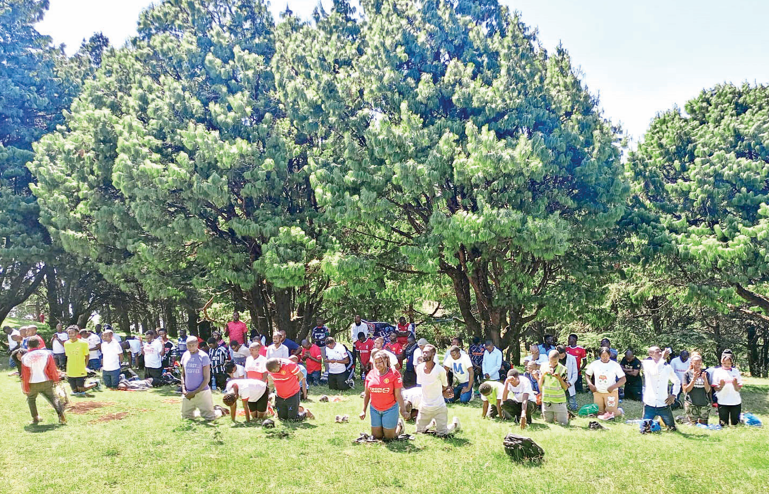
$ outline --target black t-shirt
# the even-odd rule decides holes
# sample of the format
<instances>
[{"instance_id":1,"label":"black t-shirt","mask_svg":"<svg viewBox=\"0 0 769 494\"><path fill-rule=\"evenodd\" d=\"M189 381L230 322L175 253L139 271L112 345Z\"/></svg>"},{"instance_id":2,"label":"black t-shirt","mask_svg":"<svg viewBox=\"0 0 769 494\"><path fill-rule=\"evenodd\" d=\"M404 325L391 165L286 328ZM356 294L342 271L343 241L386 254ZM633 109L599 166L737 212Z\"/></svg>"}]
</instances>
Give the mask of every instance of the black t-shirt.
<instances>
[{"instance_id":1,"label":"black t-shirt","mask_svg":"<svg viewBox=\"0 0 769 494\"><path fill-rule=\"evenodd\" d=\"M642 363L638 358L634 356L632 361L628 361L626 357L623 357L620 362L620 366L625 370L640 370L642 367ZM626 386L630 388L642 388L642 378L639 372L639 375L634 376L626 373Z\"/></svg>"},{"instance_id":2,"label":"black t-shirt","mask_svg":"<svg viewBox=\"0 0 769 494\"><path fill-rule=\"evenodd\" d=\"M709 378L708 374L703 368L701 371L700 377L694 381L694 386L686 396L686 401L695 406L706 406L710 405L710 401L709 396L705 389L704 380ZM688 385L694 378L694 371L690 369L684 373L683 385Z\"/></svg>"}]
</instances>

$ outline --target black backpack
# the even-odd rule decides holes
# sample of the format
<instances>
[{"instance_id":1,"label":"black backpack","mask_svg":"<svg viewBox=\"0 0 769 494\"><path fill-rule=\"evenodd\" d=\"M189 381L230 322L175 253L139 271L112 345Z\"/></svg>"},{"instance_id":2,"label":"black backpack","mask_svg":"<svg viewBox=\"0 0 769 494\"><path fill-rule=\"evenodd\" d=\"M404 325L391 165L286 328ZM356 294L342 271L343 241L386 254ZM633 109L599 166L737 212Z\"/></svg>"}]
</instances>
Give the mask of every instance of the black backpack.
<instances>
[{"instance_id":1,"label":"black backpack","mask_svg":"<svg viewBox=\"0 0 769 494\"><path fill-rule=\"evenodd\" d=\"M508 433L503 440L503 444L505 451L514 461L521 462L527 461L532 462L540 462L544 460L544 450L530 438Z\"/></svg>"}]
</instances>

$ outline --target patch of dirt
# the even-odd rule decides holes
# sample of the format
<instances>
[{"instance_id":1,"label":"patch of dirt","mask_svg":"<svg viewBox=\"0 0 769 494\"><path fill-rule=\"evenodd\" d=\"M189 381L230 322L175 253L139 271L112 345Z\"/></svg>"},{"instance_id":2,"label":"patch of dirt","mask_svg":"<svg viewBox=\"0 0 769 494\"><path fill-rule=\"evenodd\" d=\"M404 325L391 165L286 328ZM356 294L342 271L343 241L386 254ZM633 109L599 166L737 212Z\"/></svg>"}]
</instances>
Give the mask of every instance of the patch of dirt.
<instances>
[{"instance_id":1,"label":"patch of dirt","mask_svg":"<svg viewBox=\"0 0 769 494\"><path fill-rule=\"evenodd\" d=\"M96 409L114 405L114 402L82 401L84 402L80 402L70 403L67 409L68 413L79 414L84 414Z\"/></svg>"},{"instance_id":2,"label":"patch of dirt","mask_svg":"<svg viewBox=\"0 0 769 494\"><path fill-rule=\"evenodd\" d=\"M162 403L169 404L177 404L181 403L181 399L175 398L169 398L161 400Z\"/></svg>"},{"instance_id":3,"label":"patch of dirt","mask_svg":"<svg viewBox=\"0 0 769 494\"><path fill-rule=\"evenodd\" d=\"M127 417L130 414L127 412L119 412L115 413L109 413L102 416L89 422L90 424L101 423L109 422L117 420L121 420Z\"/></svg>"}]
</instances>

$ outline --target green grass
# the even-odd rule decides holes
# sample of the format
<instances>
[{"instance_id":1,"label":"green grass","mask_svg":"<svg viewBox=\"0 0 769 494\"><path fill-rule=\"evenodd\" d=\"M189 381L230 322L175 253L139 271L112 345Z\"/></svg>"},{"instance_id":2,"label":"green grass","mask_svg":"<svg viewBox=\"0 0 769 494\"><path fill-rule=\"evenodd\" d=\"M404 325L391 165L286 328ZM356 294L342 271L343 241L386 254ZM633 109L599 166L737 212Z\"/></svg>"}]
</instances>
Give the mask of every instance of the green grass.
<instances>
[{"instance_id":1,"label":"green grass","mask_svg":"<svg viewBox=\"0 0 769 494\"><path fill-rule=\"evenodd\" d=\"M361 409L360 389L346 393L342 403L317 403L318 392L311 393L309 407L318 418L312 422L266 429L259 427L231 427L229 419L222 419L215 425L180 420L180 404L163 402L177 397L169 389L146 392L97 391L94 398L71 398L72 403L95 401L115 403L82 415L68 414L69 426L30 426L27 407L17 378L0 375L0 390L6 398L0 412L0 424L5 432L0 439L0 492L21 493L91 492L97 494L131 492L251 493L255 492L308 493L480 492L489 493L741 493L766 492L769 483L768 430L747 427L713 432L681 425L680 432L641 436L636 426L613 422L607 431L588 431L588 419L575 419L569 428L543 424L540 418L525 432L546 450L546 461L540 466L511 464L500 443L506 433L518 430L509 423L480 419L480 401L450 407L449 417L459 416L464 430L451 440L419 435L414 441L385 444L352 444L359 432L368 431L368 423L356 418ZM768 380L749 379L743 393L746 408L769 424ZM40 398L38 404L47 425L55 423L54 411ZM124 420L100 423L94 421L107 413L129 412ZM622 403L629 418L639 418L641 407L636 403ZM349 424L334 424L334 416L347 413L352 417ZM586 403L588 394L579 395L580 404Z\"/></svg>"}]
</instances>

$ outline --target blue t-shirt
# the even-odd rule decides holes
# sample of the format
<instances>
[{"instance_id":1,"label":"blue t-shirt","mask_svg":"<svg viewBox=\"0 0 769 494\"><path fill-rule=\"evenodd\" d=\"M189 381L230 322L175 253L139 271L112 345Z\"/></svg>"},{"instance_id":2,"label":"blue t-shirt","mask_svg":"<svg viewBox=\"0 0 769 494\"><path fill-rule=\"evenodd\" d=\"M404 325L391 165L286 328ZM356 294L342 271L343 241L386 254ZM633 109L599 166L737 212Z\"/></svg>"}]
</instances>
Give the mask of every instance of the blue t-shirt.
<instances>
[{"instance_id":1,"label":"blue t-shirt","mask_svg":"<svg viewBox=\"0 0 769 494\"><path fill-rule=\"evenodd\" d=\"M282 342L283 346L284 345L288 348L289 352L289 356L290 355L294 354L299 347L299 345L293 341L289 339L287 339Z\"/></svg>"},{"instance_id":2,"label":"blue t-shirt","mask_svg":"<svg viewBox=\"0 0 769 494\"><path fill-rule=\"evenodd\" d=\"M184 368L185 388L188 392L197 389L203 382L204 377L203 372L205 366L210 366L211 362L207 353L200 350L193 355L187 350L182 357L181 364ZM208 383L203 390L209 389Z\"/></svg>"},{"instance_id":3,"label":"blue t-shirt","mask_svg":"<svg viewBox=\"0 0 769 494\"><path fill-rule=\"evenodd\" d=\"M326 343L326 339L330 334L328 329L325 325L320 327L314 327L311 332L311 334L315 344L320 347L325 347Z\"/></svg>"}]
</instances>

